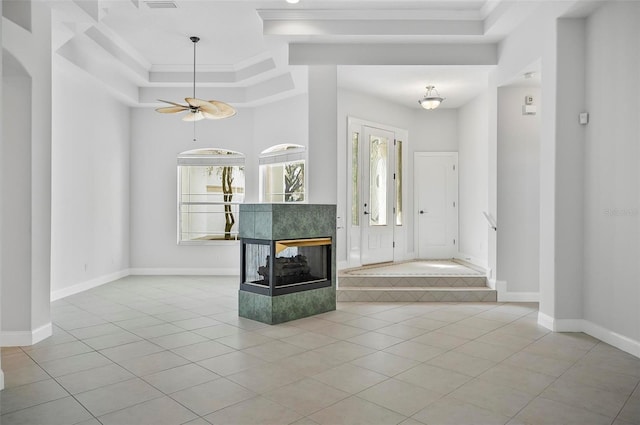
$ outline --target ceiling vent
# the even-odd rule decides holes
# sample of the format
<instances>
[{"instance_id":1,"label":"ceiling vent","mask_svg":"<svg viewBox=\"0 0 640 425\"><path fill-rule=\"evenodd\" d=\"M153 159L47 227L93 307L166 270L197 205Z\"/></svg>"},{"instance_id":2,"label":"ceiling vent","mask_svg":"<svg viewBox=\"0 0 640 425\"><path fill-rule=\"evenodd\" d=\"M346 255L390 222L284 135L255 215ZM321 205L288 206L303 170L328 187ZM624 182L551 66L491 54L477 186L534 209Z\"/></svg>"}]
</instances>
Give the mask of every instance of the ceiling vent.
<instances>
[{"instance_id":1,"label":"ceiling vent","mask_svg":"<svg viewBox=\"0 0 640 425\"><path fill-rule=\"evenodd\" d=\"M146 2L145 2L148 7L152 9L172 9L177 8L177 4L175 2L171 1L148 1Z\"/></svg>"}]
</instances>

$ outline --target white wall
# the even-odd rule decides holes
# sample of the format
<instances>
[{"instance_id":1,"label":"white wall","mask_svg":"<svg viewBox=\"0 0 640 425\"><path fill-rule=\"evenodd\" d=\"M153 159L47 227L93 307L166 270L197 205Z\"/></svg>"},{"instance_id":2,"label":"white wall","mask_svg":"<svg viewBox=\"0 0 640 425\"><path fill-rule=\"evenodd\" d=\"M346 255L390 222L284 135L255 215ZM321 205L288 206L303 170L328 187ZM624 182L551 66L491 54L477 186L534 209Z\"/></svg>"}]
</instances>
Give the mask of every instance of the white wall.
<instances>
[{"instance_id":1,"label":"white wall","mask_svg":"<svg viewBox=\"0 0 640 425\"><path fill-rule=\"evenodd\" d=\"M539 195L540 173L539 151L540 147L540 110L534 115L523 115L522 108L526 96L531 95L534 99L534 106L540 107L540 89L529 87L502 87L498 91L497 152L497 259L496 278L500 284L506 282L506 292L538 292L539 284Z\"/></svg>"},{"instance_id":2,"label":"white wall","mask_svg":"<svg viewBox=\"0 0 640 425\"><path fill-rule=\"evenodd\" d=\"M636 355L640 357L640 271L639 267L640 249L640 142L640 26L640 4L636 2L609 2L587 20L586 31L587 40L586 59L586 109L590 114L590 122L586 127L584 185L585 190L584 249L584 318L596 325L636 341ZM606 96L598 95L601 89L606 90Z\"/></svg>"},{"instance_id":3,"label":"white wall","mask_svg":"<svg viewBox=\"0 0 640 425\"><path fill-rule=\"evenodd\" d=\"M244 153L246 157L246 171L247 202L258 202L258 155L261 150L279 142L279 135L288 140L296 140L306 145L307 137L307 110L304 106L305 100L297 97L254 109L239 109L237 116L223 120L204 120L196 123L196 135L197 141L193 142L193 123L182 122L180 116L159 114L152 109L138 108L131 109L131 195L130 266L133 273L165 274L170 273L237 274L239 270L239 247L237 242L219 242L213 245L176 245L177 199L176 157L180 152L207 147L225 148Z\"/></svg>"},{"instance_id":4,"label":"white wall","mask_svg":"<svg viewBox=\"0 0 640 425\"><path fill-rule=\"evenodd\" d=\"M94 283L99 284L128 273L129 263L129 125L129 107L121 103L104 90L104 86L57 55L54 59L53 80L52 177L52 280L51 287L53 299L88 288ZM91 105L86 105L88 98Z\"/></svg>"},{"instance_id":5,"label":"white wall","mask_svg":"<svg viewBox=\"0 0 640 425\"><path fill-rule=\"evenodd\" d=\"M461 258L466 259L484 267L488 268L488 233L490 229L482 213L488 210L488 178L489 98L486 92L478 96L458 110L459 170L459 249Z\"/></svg>"}]
</instances>

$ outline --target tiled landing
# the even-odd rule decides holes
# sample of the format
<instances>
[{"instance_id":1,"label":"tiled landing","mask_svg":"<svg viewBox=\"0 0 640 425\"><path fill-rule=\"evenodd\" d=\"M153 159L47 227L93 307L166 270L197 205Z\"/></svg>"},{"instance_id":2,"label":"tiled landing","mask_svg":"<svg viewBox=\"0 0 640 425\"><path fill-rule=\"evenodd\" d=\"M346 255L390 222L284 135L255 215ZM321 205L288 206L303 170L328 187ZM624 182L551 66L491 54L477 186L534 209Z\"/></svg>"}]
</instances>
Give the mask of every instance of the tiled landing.
<instances>
[{"instance_id":1,"label":"tiled landing","mask_svg":"<svg viewBox=\"0 0 640 425\"><path fill-rule=\"evenodd\" d=\"M441 261L420 261L343 271L339 275L338 280L337 301L342 302L483 302L497 302L497 292L487 287L486 277L478 270L455 261L443 260Z\"/></svg>"}]
</instances>

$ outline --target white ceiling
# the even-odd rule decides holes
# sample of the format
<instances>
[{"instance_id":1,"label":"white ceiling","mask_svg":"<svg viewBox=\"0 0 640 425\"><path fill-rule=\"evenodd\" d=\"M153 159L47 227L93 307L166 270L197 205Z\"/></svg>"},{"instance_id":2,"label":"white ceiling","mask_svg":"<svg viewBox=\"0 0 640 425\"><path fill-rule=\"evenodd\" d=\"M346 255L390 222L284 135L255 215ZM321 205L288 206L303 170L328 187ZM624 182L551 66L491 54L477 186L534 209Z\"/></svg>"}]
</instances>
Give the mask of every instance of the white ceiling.
<instances>
[{"instance_id":1,"label":"white ceiling","mask_svg":"<svg viewBox=\"0 0 640 425\"><path fill-rule=\"evenodd\" d=\"M288 65L289 43L437 43L495 43L519 23L541 0L525 2L513 0L302 0L293 6L282 0L173 0L177 7L173 9L150 9L144 0L59 0L52 3L59 21L53 41L60 55L104 80L133 105L151 106L154 98L175 98L176 89L192 85L193 45L188 36L196 35L202 39L197 46L198 85L205 93L238 106L262 104L306 91L306 78L300 78L300 68ZM486 85L491 66L339 66L339 87L366 93L409 107L417 107L427 84L433 84L446 99L442 107L456 108L470 100ZM93 57L96 63L104 63L107 56L114 63L103 78L88 58Z\"/></svg>"}]
</instances>

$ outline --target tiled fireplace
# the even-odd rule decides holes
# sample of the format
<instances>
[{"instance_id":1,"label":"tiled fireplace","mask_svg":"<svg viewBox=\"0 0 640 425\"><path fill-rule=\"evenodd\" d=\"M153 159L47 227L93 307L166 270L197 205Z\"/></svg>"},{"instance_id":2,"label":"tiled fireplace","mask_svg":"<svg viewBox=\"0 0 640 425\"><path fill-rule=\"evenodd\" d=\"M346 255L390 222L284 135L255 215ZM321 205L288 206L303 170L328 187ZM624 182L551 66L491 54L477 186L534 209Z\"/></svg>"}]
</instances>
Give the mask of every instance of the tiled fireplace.
<instances>
[{"instance_id":1,"label":"tiled fireplace","mask_svg":"<svg viewBox=\"0 0 640 425\"><path fill-rule=\"evenodd\" d=\"M336 205L298 204L240 204L241 276L239 296L239 316L271 324L280 323L334 310L336 306L335 225Z\"/></svg>"}]
</instances>

